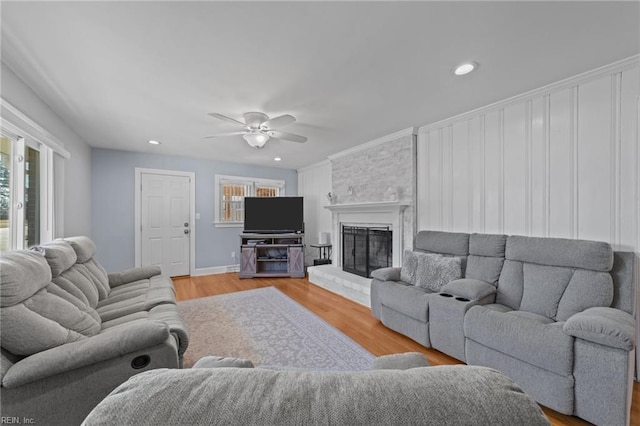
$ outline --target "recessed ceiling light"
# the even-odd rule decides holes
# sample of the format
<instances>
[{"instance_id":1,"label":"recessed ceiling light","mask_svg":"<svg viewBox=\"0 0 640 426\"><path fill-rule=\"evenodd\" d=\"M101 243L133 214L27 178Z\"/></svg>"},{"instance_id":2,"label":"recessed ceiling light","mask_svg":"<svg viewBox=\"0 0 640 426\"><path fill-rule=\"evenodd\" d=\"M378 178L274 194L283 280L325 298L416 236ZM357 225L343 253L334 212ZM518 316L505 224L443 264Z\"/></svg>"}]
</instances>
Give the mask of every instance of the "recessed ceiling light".
<instances>
[{"instance_id":1,"label":"recessed ceiling light","mask_svg":"<svg viewBox=\"0 0 640 426\"><path fill-rule=\"evenodd\" d=\"M465 75L471 72L477 68L478 64L474 62L468 62L458 65L454 70L454 74L460 76Z\"/></svg>"},{"instance_id":2,"label":"recessed ceiling light","mask_svg":"<svg viewBox=\"0 0 640 426\"><path fill-rule=\"evenodd\" d=\"M280 161L283 160L279 157L276 157L275 156L274 161Z\"/></svg>"},{"instance_id":3,"label":"recessed ceiling light","mask_svg":"<svg viewBox=\"0 0 640 426\"><path fill-rule=\"evenodd\" d=\"M148 143L154 145L160 145L161 143L159 141L153 140L149 140Z\"/></svg>"}]
</instances>

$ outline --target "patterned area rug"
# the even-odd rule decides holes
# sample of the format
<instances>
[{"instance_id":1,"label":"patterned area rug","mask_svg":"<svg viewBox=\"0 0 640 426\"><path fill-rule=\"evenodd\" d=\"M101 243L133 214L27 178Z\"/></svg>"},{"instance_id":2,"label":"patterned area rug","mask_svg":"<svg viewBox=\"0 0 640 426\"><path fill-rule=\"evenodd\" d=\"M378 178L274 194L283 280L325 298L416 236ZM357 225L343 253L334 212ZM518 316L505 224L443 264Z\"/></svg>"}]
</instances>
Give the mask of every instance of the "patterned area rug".
<instances>
[{"instance_id":1,"label":"patterned area rug","mask_svg":"<svg viewBox=\"0 0 640 426\"><path fill-rule=\"evenodd\" d=\"M191 367L200 357L212 355L250 359L256 366L261 365L289 367L319 370L365 370L371 367L374 356L341 332L275 288L268 287L178 302L180 312L189 327L190 337L189 347L184 356L184 367Z\"/></svg>"}]
</instances>

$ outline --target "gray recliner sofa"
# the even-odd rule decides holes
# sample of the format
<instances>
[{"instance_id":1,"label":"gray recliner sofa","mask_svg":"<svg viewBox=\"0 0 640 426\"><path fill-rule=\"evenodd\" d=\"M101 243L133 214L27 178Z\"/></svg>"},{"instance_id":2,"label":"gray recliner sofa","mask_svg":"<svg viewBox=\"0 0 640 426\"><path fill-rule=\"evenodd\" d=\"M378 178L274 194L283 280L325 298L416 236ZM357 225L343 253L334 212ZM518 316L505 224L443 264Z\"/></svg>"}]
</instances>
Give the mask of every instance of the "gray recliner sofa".
<instances>
[{"instance_id":1,"label":"gray recliner sofa","mask_svg":"<svg viewBox=\"0 0 640 426\"><path fill-rule=\"evenodd\" d=\"M33 424L64 425L79 424L92 408L112 390L135 374L157 368L179 368L188 343L188 333L179 315L170 278L161 276L158 268L138 268L109 275L95 259L95 246L87 237L76 237L42 245L35 250L6 252L0 255L0 340L1 346L0 395L3 417L29 419Z\"/></svg>"},{"instance_id":2,"label":"gray recliner sofa","mask_svg":"<svg viewBox=\"0 0 640 426\"><path fill-rule=\"evenodd\" d=\"M402 268L387 268L374 271L371 292L372 312L387 326L418 341L468 363L496 368L510 377L539 402L561 413L578 416L596 424L619 425L629 424L637 330L633 314L635 297L634 282L634 253L614 252L608 243L568 239L420 231L416 237L414 252L425 252L460 258L462 265L460 276L435 290L401 281Z\"/></svg>"},{"instance_id":3,"label":"gray recliner sofa","mask_svg":"<svg viewBox=\"0 0 640 426\"><path fill-rule=\"evenodd\" d=\"M530 426L550 424L540 407L508 378L494 369L472 366L447 366L429 367L423 354L409 353L381 357L375 360L371 371L345 372L291 370L251 368L251 361L213 357L206 357L197 362L191 370L156 370L133 377L115 390L88 415L82 426L151 424L155 426L184 424L234 426L256 425L289 426L309 425L390 426L402 425L439 426L480 425ZM151 393L154 398L137 398Z\"/></svg>"}]
</instances>

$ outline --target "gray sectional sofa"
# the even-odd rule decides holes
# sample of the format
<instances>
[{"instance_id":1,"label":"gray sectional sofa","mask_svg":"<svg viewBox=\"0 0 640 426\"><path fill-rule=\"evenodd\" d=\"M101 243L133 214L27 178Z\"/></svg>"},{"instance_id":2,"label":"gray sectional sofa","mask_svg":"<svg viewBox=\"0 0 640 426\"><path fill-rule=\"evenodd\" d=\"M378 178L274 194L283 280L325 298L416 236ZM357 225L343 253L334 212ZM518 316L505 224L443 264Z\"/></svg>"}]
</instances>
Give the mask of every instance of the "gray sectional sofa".
<instances>
[{"instance_id":1,"label":"gray sectional sofa","mask_svg":"<svg viewBox=\"0 0 640 426\"><path fill-rule=\"evenodd\" d=\"M429 367L423 355L409 353L377 358L371 371L348 372L254 369L247 360L206 357L196 363L193 369L177 370L156 370L135 376L116 389L89 414L83 426L137 425L172 426L181 424L235 426L257 425L290 426L308 425L391 426L403 425L438 426L481 425L528 426L550 424L540 407L508 378L494 369L472 366L451 366ZM137 398L142 394L152 394L154 398Z\"/></svg>"},{"instance_id":2,"label":"gray sectional sofa","mask_svg":"<svg viewBox=\"0 0 640 426\"><path fill-rule=\"evenodd\" d=\"M80 424L86 415L112 390L135 374L157 368L177 368L181 366L182 356L188 345L188 333L179 315L172 280L160 274L159 268L146 267L108 274L95 258L96 246L87 237L74 237L45 244L28 251L5 252L0 255L0 307L1 379L0 394L3 418L29 419L34 424L59 425Z\"/></svg>"},{"instance_id":3,"label":"gray sectional sofa","mask_svg":"<svg viewBox=\"0 0 640 426\"><path fill-rule=\"evenodd\" d=\"M406 253L402 268L385 268L373 272L371 295L372 313L388 327L410 337L425 346L437 349L467 363L495 368L511 378L538 402L562 413L577 416L599 425L629 425L637 331L633 315L635 299L634 269L635 255L629 252L614 252L608 243L569 239L421 231L415 238L414 250Z\"/></svg>"}]
</instances>

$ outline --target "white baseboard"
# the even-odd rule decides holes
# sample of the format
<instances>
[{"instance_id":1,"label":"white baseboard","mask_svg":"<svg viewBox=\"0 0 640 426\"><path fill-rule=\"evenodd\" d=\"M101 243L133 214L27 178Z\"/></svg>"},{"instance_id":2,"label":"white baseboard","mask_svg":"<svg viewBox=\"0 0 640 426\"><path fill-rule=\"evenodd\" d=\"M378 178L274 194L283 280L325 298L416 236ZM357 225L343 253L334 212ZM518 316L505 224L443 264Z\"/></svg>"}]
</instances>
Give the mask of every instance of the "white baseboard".
<instances>
[{"instance_id":1,"label":"white baseboard","mask_svg":"<svg viewBox=\"0 0 640 426\"><path fill-rule=\"evenodd\" d=\"M204 268L196 268L194 272L190 276L200 276L216 274L222 274L226 273L239 272L239 263L234 265L230 265L214 267Z\"/></svg>"}]
</instances>

